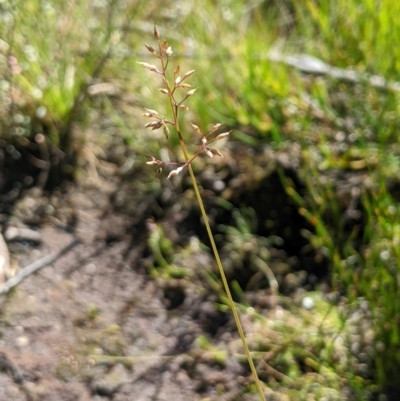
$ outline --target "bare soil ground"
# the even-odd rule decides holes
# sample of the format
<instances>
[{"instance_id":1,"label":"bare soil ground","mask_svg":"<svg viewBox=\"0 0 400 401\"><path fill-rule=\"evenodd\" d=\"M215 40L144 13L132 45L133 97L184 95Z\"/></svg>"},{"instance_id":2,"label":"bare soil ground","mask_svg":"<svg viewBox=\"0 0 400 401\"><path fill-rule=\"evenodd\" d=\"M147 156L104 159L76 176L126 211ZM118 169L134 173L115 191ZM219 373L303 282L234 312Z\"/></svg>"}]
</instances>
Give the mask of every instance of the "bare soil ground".
<instances>
[{"instance_id":1,"label":"bare soil ground","mask_svg":"<svg viewBox=\"0 0 400 401\"><path fill-rule=\"evenodd\" d=\"M236 356L242 352L231 315L217 309L218 297L200 274L195 272L193 277L152 277L148 269L157 263L148 246L148 237L155 220L160 221L173 243L188 246L191 250L189 259L180 259L181 265L194 271L200 268L210 271L214 265L209 253L190 243L195 236L206 242L193 199L183 180L177 192L170 187L162 189L158 197L138 193L136 178L119 176L110 172L91 175L77 184L67 183L47 194L35 188L26 191L3 216L4 230L14 227L28 227L36 231L40 239L36 242L21 239L8 242L15 271L31 262L61 249L76 239L76 244L53 263L32 274L0 300L0 400L29 401L83 400L144 401L216 400L255 399L253 395L242 393L251 379L246 362ZM325 262L315 254L299 252L305 245L299 233L302 221L280 186L277 174L269 172L257 178L253 172L246 179L245 164L240 175L229 171L221 176L224 183L217 188L212 187L219 178L210 177L206 170L201 178L212 220L229 224L227 214L215 208L214 200L225 190L230 201L239 205L243 202L255 208L261 219L265 219L267 209L283 217L276 225L276 235L283 234L287 218L293 228L297 224L299 229L288 234L288 249L275 249L275 271L283 290L291 291L301 284L308 285L298 266L309 266L307 277L313 277L317 264L323 270ZM268 289L261 287L251 301L261 309L271 312L275 306ZM225 356L221 359L199 347L198 340L203 334ZM242 272L236 278L243 287L254 286L254 272ZM250 323L243 317L244 330L251 330ZM265 161L265 172L269 164Z\"/></svg>"}]
</instances>

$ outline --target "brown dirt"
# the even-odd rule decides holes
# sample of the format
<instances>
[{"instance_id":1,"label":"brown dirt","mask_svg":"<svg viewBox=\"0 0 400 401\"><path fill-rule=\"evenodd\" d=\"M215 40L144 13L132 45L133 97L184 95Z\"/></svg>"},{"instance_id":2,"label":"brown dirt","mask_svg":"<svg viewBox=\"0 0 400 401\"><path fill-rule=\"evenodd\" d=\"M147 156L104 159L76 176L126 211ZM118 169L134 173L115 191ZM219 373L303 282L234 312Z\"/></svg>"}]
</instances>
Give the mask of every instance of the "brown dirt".
<instances>
[{"instance_id":1,"label":"brown dirt","mask_svg":"<svg viewBox=\"0 0 400 401\"><path fill-rule=\"evenodd\" d=\"M228 320L214 308L215 298L184 280L154 280L148 274L145 261L148 256L145 227L142 219L117 212L112 205L121 184L118 180L108 184L101 178L94 182L77 185L70 184L46 197L36 189L28 191L14 207L14 217L7 222L8 226L28 225L37 229L42 241L38 244L18 241L9 244L14 262L22 266L47 254L59 251L72 240L78 238L79 243L55 262L30 276L9 294L1 298L0 345L0 399L5 400L149 400L199 400L205 397L212 397L221 391L232 394L238 391L248 373L232 356L227 359L224 368L196 347L195 339L202 333L216 333L219 325Z\"/></svg>"},{"instance_id":2,"label":"brown dirt","mask_svg":"<svg viewBox=\"0 0 400 401\"><path fill-rule=\"evenodd\" d=\"M0 298L0 400L30 401L87 400L140 401L221 400L254 400L257 396L242 393L251 380L246 362L234 356L242 352L231 316L217 309L219 298L201 273L213 271L214 264L208 252L204 251L193 239L198 237L207 244L192 194L184 179L148 194L141 190L141 175L120 177L115 171L104 172L98 165L98 171L76 184L67 183L48 194L35 188L27 190L3 217L5 228L12 226L33 228L40 234L40 242L16 241L9 243L14 265L22 266L47 254L58 251L74 239L79 239L77 245L54 262L30 276L7 295ZM231 216L217 205L218 198L225 198L239 207L244 201L264 220L270 218L265 213L269 210L290 220L291 227L305 225L282 190L276 171L276 160L272 161L264 153L258 171L250 172L245 162L232 163L210 179L210 171L206 169L200 175L211 220L216 224L232 224ZM293 249L271 249L271 266L284 292L307 282L297 266L306 266L311 278L316 264L323 267L325 262L309 252L300 259L296 255L306 245L298 233L290 232L286 241ZM192 274L188 276L152 277L151 268L158 263L147 242L154 220L161 223L175 249L189 250L186 258L180 254L177 263ZM270 310L273 306L267 286L257 285L262 291L251 299L253 303ZM246 271L235 278L243 288L254 284L255 273ZM275 235L284 235L285 222L274 217ZM212 348L198 345L202 335L209 339ZM212 346L223 354L222 358L215 355ZM258 234L269 236L262 226Z\"/></svg>"}]
</instances>

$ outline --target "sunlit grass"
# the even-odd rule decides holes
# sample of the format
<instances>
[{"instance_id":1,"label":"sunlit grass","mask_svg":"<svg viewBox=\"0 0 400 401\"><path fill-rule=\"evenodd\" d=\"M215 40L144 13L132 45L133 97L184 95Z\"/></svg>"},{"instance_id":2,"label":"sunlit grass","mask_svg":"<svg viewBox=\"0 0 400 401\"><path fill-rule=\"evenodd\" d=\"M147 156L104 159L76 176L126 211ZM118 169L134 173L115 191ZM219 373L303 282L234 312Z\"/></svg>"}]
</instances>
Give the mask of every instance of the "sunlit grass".
<instances>
[{"instance_id":1,"label":"sunlit grass","mask_svg":"<svg viewBox=\"0 0 400 401\"><path fill-rule=\"evenodd\" d=\"M326 60L337 66L342 67L352 66L360 70L375 74L383 74L386 79L399 79L399 62L400 50L394 44L400 40L400 23L396 15L400 10L400 5L389 0L378 2L366 0L362 2L341 0L334 2L326 0L320 1L308 0L304 2L294 2L299 31L309 39L314 38L306 42L306 48Z\"/></svg>"}]
</instances>

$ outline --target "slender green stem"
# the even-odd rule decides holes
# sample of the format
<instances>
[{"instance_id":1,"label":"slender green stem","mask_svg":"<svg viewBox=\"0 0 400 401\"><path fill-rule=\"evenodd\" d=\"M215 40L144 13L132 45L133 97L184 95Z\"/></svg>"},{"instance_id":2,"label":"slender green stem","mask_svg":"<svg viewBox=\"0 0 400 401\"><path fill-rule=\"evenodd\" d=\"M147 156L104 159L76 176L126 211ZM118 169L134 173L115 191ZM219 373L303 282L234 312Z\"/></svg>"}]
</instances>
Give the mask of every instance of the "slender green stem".
<instances>
[{"instance_id":1,"label":"slender green stem","mask_svg":"<svg viewBox=\"0 0 400 401\"><path fill-rule=\"evenodd\" d=\"M162 68L161 72L164 84L169 94L169 100L173 115L173 126L175 127L179 140L180 146L184 156L188 169L197 200L201 213L209 238L214 255L228 300L229 306L232 312L243 346L258 392L262 401L266 401L265 398L262 385L260 381L246 341L244 333L229 287L215 242L203 202L191 164L191 163L198 154L191 158L189 157L180 128L178 118L178 107L187 97L187 96L180 102L176 102L174 95L176 87L176 82L172 87L167 79L166 72L168 61L164 61L164 53L160 40L159 42L159 54L158 58L160 59ZM213 142L212 139L209 143Z\"/></svg>"},{"instance_id":2,"label":"slender green stem","mask_svg":"<svg viewBox=\"0 0 400 401\"><path fill-rule=\"evenodd\" d=\"M244 333L229 287L219 254L205 209L204 205L193 170L189 163L188 169L197 200L209 238L214 255L228 300L230 308L232 312L243 346L256 386L262 401L265 401L265 398L262 386L260 381L246 341ZM186 161L187 162L189 161L189 157L177 120L176 123L176 129L178 134L180 145Z\"/></svg>"}]
</instances>

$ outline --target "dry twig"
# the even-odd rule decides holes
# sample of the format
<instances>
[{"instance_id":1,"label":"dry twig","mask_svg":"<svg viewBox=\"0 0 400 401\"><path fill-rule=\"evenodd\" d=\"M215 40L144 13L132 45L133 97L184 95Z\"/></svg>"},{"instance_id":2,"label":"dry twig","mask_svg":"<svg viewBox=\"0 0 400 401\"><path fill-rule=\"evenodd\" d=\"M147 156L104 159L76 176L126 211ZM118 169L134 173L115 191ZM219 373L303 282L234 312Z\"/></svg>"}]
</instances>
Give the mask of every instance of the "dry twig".
<instances>
[{"instance_id":1,"label":"dry twig","mask_svg":"<svg viewBox=\"0 0 400 401\"><path fill-rule=\"evenodd\" d=\"M6 294L13 288L22 282L25 278L34 273L40 269L52 263L57 260L57 259L77 245L80 241L77 239L75 239L66 246L59 251L48 255L40 259L35 261L27 266L21 269L18 274L13 277L6 282L0 288L0 295Z\"/></svg>"}]
</instances>

